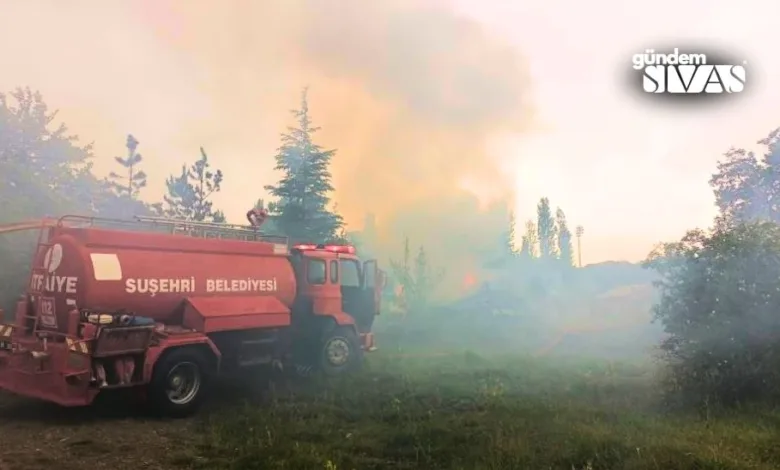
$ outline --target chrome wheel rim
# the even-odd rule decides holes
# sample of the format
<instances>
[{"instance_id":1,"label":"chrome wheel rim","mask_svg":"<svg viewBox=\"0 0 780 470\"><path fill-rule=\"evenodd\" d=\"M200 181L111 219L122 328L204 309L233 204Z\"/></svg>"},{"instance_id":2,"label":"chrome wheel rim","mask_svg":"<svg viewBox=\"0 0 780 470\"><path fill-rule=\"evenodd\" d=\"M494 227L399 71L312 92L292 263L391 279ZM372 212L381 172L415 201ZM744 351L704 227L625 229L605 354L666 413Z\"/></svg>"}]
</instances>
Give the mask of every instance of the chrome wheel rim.
<instances>
[{"instance_id":1,"label":"chrome wheel rim","mask_svg":"<svg viewBox=\"0 0 780 470\"><path fill-rule=\"evenodd\" d=\"M339 367L344 365L350 360L350 346L348 341L344 338L338 337L330 340L326 345L325 349L328 362L333 366Z\"/></svg>"},{"instance_id":2,"label":"chrome wheel rim","mask_svg":"<svg viewBox=\"0 0 780 470\"><path fill-rule=\"evenodd\" d=\"M176 365L168 372L167 381L166 394L170 402L177 405L184 405L190 403L197 395L201 386L201 375L200 370L196 364L189 362L184 362Z\"/></svg>"}]
</instances>

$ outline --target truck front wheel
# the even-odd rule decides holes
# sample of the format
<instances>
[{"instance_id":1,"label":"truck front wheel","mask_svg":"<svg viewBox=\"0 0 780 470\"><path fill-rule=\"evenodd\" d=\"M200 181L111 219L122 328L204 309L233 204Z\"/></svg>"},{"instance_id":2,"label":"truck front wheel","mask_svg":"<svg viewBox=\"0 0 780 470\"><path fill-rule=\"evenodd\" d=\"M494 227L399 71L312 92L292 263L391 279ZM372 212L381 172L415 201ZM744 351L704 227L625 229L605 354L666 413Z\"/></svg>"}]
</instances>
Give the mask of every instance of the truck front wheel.
<instances>
[{"instance_id":1,"label":"truck front wheel","mask_svg":"<svg viewBox=\"0 0 780 470\"><path fill-rule=\"evenodd\" d=\"M161 359L155 367L149 391L149 397L154 409L165 416L176 417L186 417L196 412L202 401L206 387L206 366L207 362L200 351L189 348L180 348L172 351Z\"/></svg>"},{"instance_id":2,"label":"truck front wheel","mask_svg":"<svg viewBox=\"0 0 780 470\"><path fill-rule=\"evenodd\" d=\"M363 356L358 337L353 328L337 327L324 332L321 339L320 360L320 368L325 375L334 376L354 371L362 365Z\"/></svg>"}]
</instances>

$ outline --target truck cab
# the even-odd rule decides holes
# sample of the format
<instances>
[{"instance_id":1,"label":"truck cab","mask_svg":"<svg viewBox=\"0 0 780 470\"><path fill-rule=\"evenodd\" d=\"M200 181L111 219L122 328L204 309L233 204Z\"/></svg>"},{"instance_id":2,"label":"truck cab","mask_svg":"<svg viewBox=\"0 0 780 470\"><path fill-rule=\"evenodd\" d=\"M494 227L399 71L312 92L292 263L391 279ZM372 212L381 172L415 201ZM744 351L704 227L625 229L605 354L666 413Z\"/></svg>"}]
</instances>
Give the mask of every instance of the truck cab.
<instances>
[{"instance_id":1,"label":"truck cab","mask_svg":"<svg viewBox=\"0 0 780 470\"><path fill-rule=\"evenodd\" d=\"M332 318L339 324L344 325L353 324L360 341L361 349L370 351L375 349L373 337L371 330L375 317L379 314L381 306L381 296L385 281L385 273L378 268L377 260L360 260L353 245L329 245L299 244L292 247L290 258L296 274L298 289L296 303L293 309L293 322L302 322L311 315Z\"/></svg>"}]
</instances>

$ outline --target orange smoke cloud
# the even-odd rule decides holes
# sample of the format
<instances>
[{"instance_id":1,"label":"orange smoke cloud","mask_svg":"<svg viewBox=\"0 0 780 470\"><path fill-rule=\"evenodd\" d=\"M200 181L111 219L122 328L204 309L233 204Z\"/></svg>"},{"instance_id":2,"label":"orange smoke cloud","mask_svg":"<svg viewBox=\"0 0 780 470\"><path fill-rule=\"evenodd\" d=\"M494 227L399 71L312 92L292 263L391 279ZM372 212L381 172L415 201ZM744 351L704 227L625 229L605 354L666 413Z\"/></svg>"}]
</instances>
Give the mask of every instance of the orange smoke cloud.
<instances>
[{"instance_id":1,"label":"orange smoke cloud","mask_svg":"<svg viewBox=\"0 0 780 470\"><path fill-rule=\"evenodd\" d=\"M485 148L492 137L507 132L520 133L530 124L529 81L525 65L514 49L490 36L474 21L458 16L446 1L344 0L337 2L320 0L181 2L170 0L145 0L138 5L138 14L174 47L185 53L205 72L193 79L212 99L214 117L204 124L199 135L175 137L196 148L206 138L221 150L220 166L226 174L226 183L258 188L274 181L272 156L279 142L278 133L291 123L287 110L297 106L301 87L310 86L310 110L315 124L322 127L316 138L323 147L339 149L332 165L335 203L349 225L359 227L366 212L374 212L381 231L393 233L392 240L408 234L416 244L434 245L442 230L432 230L430 215L455 210L464 197L463 181L468 180L508 199L514 184L499 168L504 155L487 155ZM398 220L412 210L426 215L429 224L413 227ZM255 201L251 197L244 201L229 201L225 212L239 214ZM236 119L256 123L255 132L243 135L235 131ZM471 231L491 231L484 223ZM246 149L256 149L256 154L246 155Z\"/></svg>"}]
</instances>

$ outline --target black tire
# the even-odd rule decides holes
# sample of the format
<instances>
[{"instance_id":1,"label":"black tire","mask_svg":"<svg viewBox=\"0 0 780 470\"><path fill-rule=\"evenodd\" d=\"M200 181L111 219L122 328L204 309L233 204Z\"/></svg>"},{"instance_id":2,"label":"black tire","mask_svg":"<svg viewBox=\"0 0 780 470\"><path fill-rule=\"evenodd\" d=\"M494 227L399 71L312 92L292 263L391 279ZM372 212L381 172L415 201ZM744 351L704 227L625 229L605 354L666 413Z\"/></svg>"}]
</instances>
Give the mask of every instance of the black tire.
<instances>
[{"instance_id":1,"label":"black tire","mask_svg":"<svg viewBox=\"0 0 780 470\"><path fill-rule=\"evenodd\" d=\"M320 340L319 357L319 369L327 376L335 376L344 375L356 371L361 367L363 360L363 354L358 337L353 328L347 327L332 327L323 332Z\"/></svg>"},{"instance_id":2,"label":"black tire","mask_svg":"<svg viewBox=\"0 0 780 470\"><path fill-rule=\"evenodd\" d=\"M179 418L190 416L198 410L204 398L208 381L208 362L202 352L196 349L187 347L176 349L163 356L155 366L151 382L149 386L149 395L150 403L156 412L166 417ZM186 380L178 392L171 389L175 386L176 375L181 380ZM189 384L189 377L193 378L194 383ZM185 395L180 397L175 396L178 394Z\"/></svg>"}]
</instances>

